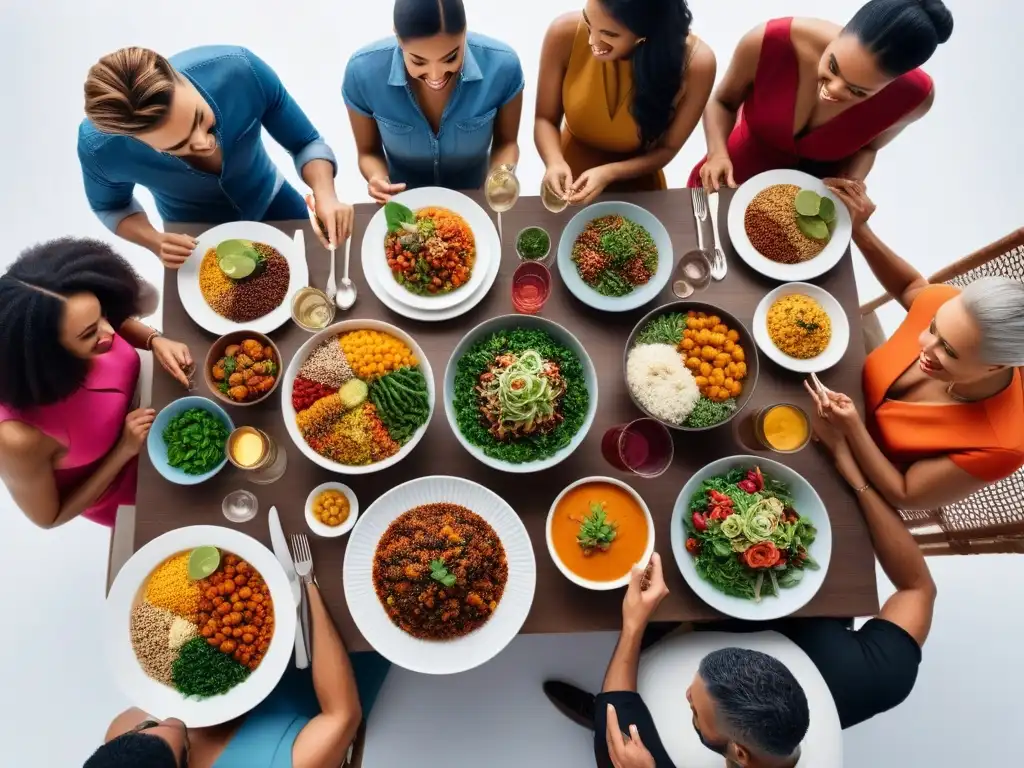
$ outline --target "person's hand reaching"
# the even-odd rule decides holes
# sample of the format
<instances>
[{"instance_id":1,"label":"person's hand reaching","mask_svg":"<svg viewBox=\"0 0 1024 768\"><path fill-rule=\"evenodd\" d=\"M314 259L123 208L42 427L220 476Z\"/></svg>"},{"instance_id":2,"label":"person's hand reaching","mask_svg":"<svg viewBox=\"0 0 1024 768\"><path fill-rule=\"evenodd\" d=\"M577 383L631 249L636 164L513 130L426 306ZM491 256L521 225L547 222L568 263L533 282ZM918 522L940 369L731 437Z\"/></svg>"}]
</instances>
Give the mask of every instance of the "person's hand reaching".
<instances>
[{"instance_id":1,"label":"person's hand reaching","mask_svg":"<svg viewBox=\"0 0 1024 768\"><path fill-rule=\"evenodd\" d=\"M402 183L391 183L387 177L376 176L368 181L368 190L370 197L380 204L385 204L395 195L406 189L406 184Z\"/></svg>"},{"instance_id":2,"label":"person's hand reaching","mask_svg":"<svg viewBox=\"0 0 1024 768\"><path fill-rule=\"evenodd\" d=\"M737 185L734 178L734 172L732 163L728 153L723 152L709 156L700 170L700 176L702 184L707 192L717 192L723 185L734 189Z\"/></svg>"},{"instance_id":3,"label":"person's hand reaching","mask_svg":"<svg viewBox=\"0 0 1024 768\"><path fill-rule=\"evenodd\" d=\"M156 246L153 250L166 268L178 270L192 254L197 244L197 239L187 235L174 233L159 233Z\"/></svg>"},{"instance_id":4,"label":"person's hand reaching","mask_svg":"<svg viewBox=\"0 0 1024 768\"><path fill-rule=\"evenodd\" d=\"M624 629L628 628L638 631L643 631L657 607L670 592L665 583L660 555L655 552L646 568L634 565L622 608Z\"/></svg>"}]
</instances>

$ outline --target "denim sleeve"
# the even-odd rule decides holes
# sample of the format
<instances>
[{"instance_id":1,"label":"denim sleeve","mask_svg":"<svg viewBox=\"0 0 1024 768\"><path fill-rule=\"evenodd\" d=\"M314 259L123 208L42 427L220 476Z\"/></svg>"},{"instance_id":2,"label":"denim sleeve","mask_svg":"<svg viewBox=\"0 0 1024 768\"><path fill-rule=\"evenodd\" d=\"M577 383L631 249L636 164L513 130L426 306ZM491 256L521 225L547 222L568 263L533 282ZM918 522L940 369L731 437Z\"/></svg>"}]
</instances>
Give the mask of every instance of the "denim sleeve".
<instances>
[{"instance_id":1,"label":"denim sleeve","mask_svg":"<svg viewBox=\"0 0 1024 768\"><path fill-rule=\"evenodd\" d=\"M350 108L364 116L372 118L373 114L371 108L364 95L361 80L358 72L359 64L357 58L351 58L347 64L344 75L342 89L343 102Z\"/></svg>"},{"instance_id":2,"label":"denim sleeve","mask_svg":"<svg viewBox=\"0 0 1024 768\"><path fill-rule=\"evenodd\" d=\"M302 177L302 169L309 162L320 159L330 161L336 175L337 163L333 152L286 89L274 70L251 51L245 50L245 56L265 97L262 123L272 138L293 156L297 173Z\"/></svg>"},{"instance_id":3,"label":"denim sleeve","mask_svg":"<svg viewBox=\"0 0 1024 768\"><path fill-rule=\"evenodd\" d=\"M525 79L520 60L517 55L513 53L513 63L507 67L507 76L506 83L500 106L503 107L524 90L525 86Z\"/></svg>"},{"instance_id":4,"label":"denim sleeve","mask_svg":"<svg viewBox=\"0 0 1024 768\"><path fill-rule=\"evenodd\" d=\"M127 217L143 211L143 207L134 196L134 182L114 182L105 177L95 155L79 142L78 151L82 172L85 193L90 207L100 220L111 232L116 234L117 226Z\"/></svg>"}]
</instances>

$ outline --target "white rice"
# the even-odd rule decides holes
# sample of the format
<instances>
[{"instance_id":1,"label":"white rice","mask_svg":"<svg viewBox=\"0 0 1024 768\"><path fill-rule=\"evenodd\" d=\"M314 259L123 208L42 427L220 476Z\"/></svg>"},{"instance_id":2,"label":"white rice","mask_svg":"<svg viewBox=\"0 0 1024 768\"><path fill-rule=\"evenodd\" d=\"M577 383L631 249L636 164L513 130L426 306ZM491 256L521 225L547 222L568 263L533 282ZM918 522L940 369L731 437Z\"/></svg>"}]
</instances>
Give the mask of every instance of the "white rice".
<instances>
[{"instance_id":1,"label":"white rice","mask_svg":"<svg viewBox=\"0 0 1024 768\"><path fill-rule=\"evenodd\" d=\"M674 424L682 424L687 419L700 398L700 392L692 373L685 365L680 353L670 344L641 344L634 347L627 357L626 372L627 382L632 393L643 408L660 420Z\"/></svg>"}]
</instances>

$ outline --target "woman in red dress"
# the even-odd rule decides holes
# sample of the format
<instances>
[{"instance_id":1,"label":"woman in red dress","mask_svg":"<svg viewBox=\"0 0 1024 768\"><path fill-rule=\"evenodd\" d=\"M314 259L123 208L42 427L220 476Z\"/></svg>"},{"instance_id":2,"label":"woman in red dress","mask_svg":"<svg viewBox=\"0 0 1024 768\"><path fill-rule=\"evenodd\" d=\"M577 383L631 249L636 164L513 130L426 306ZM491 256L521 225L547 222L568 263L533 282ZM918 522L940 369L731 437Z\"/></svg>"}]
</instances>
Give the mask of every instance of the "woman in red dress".
<instances>
[{"instance_id":1,"label":"woman in red dress","mask_svg":"<svg viewBox=\"0 0 1024 768\"><path fill-rule=\"evenodd\" d=\"M727 72L705 109L703 118L709 154L692 171L688 186L716 190L723 185L733 187L764 171L783 168L798 168L821 178L836 176L862 181L873 167L876 151L928 111L935 95L931 78L919 68L951 34L954 22L942 0L869 0L843 29L829 22L800 18L775 19L749 32L739 43Z\"/></svg>"}]
</instances>

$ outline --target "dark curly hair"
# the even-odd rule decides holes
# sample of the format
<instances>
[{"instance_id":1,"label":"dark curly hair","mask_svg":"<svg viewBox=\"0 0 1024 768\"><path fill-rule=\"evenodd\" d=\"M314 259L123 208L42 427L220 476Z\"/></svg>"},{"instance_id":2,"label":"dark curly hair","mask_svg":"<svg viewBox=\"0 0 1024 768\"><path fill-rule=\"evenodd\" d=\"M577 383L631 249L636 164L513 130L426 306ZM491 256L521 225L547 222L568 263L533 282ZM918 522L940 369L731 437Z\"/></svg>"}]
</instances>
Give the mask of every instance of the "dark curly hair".
<instances>
[{"instance_id":1,"label":"dark curly hair","mask_svg":"<svg viewBox=\"0 0 1024 768\"><path fill-rule=\"evenodd\" d=\"M868 50L873 53L881 69L894 78L922 65L933 55L938 45L948 41L953 31L953 16L941 0L871 0L860 8L843 30L847 34L854 34Z\"/></svg>"},{"instance_id":2,"label":"dark curly hair","mask_svg":"<svg viewBox=\"0 0 1024 768\"><path fill-rule=\"evenodd\" d=\"M631 112L638 125L642 146L646 149L654 145L666 132L674 116L676 100L683 83L687 41L692 21L692 14L685 0L599 0L603 8L616 20L645 41L638 45L632 55L634 90Z\"/></svg>"},{"instance_id":3,"label":"dark curly hair","mask_svg":"<svg viewBox=\"0 0 1024 768\"><path fill-rule=\"evenodd\" d=\"M90 293L96 297L107 320L116 330L128 319L139 314L143 283L132 267L107 244L95 240L67 237L36 245L23 252L0 279L0 399L0 403L17 410L48 405L64 400L82 386L88 371L89 362L74 355L61 344L60 335L66 297L79 293Z\"/></svg>"},{"instance_id":4,"label":"dark curly hair","mask_svg":"<svg viewBox=\"0 0 1024 768\"><path fill-rule=\"evenodd\" d=\"M83 768L179 768L178 760L169 744L155 735L133 732L128 732L99 747L84 763Z\"/></svg>"}]
</instances>

